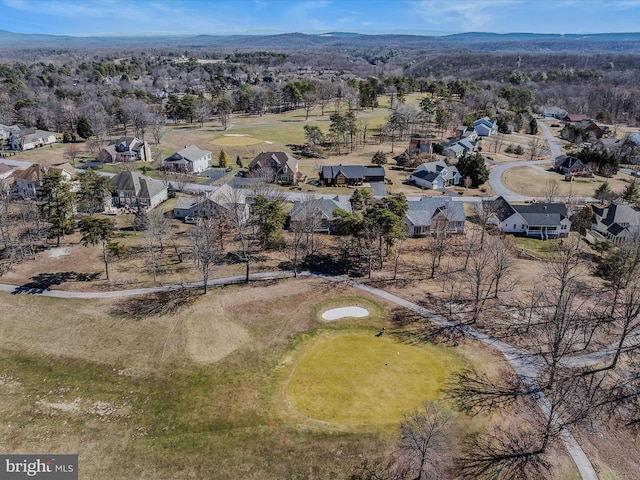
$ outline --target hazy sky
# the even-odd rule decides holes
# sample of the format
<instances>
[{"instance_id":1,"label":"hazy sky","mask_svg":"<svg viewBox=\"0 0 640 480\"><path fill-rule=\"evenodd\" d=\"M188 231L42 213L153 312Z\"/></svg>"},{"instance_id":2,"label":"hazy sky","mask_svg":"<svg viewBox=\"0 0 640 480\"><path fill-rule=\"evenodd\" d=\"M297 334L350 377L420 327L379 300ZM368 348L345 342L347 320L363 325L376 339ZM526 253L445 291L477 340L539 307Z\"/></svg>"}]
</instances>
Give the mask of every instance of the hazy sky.
<instances>
[{"instance_id":1,"label":"hazy sky","mask_svg":"<svg viewBox=\"0 0 640 480\"><path fill-rule=\"evenodd\" d=\"M0 28L14 32L80 35L170 33L181 34L249 34L294 32L315 33L335 31L368 33L381 32L406 32L424 34L472 31L496 32L575 33L630 32L640 31L640 0L312 0L19 0L0 0Z\"/></svg>"}]
</instances>

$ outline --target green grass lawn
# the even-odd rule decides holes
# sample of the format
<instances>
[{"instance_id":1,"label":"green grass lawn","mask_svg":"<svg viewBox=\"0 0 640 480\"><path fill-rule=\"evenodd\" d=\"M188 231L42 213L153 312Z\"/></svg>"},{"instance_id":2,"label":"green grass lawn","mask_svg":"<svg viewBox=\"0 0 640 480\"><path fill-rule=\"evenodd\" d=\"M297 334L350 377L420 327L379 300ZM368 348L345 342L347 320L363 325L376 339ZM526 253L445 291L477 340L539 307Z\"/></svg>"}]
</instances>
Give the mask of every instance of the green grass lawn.
<instances>
[{"instance_id":1,"label":"green grass lawn","mask_svg":"<svg viewBox=\"0 0 640 480\"><path fill-rule=\"evenodd\" d=\"M462 364L450 349L434 345L412 346L400 343L388 336L376 337L374 331L359 331L322 341L305 354L293 373L287 389L288 400L299 413L314 419L332 423L358 425L395 423L402 417L402 413L411 411L423 402L438 398L448 375Z\"/></svg>"},{"instance_id":2,"label":"green grass lawn","mask_svg":"<svg viewBox=\"0 0 640 480\"><path fill-rule=\"evenodd\" d=\"M516 248L536 257L544 259L547 258L551 258L557 251L558 243L560 240L553 239L545 241L533 238L514 236L510 236Z\"/></svg>"}]
</instances>

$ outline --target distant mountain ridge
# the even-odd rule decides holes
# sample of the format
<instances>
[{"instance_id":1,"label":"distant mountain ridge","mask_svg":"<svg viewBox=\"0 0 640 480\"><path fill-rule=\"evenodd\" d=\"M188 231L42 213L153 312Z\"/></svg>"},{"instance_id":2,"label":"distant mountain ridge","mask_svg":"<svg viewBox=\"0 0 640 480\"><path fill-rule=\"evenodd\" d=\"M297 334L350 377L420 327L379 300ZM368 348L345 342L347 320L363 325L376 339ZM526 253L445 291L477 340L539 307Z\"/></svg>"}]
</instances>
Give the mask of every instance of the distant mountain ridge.
<instances>
[{"instance_id":1,"label":"distant mountain ridge","mask_svg":"<svg viewBox=\"0 0 640 480\"><path fill-rule=\"evenodd\" d=\"M222 35L210 34L188 35L108 36L75 37L67 35L23 34L0 29L0 47L41 47L94 48L117 47L151 47L157 44L164 47L191 48L263 49L286 50L326 48L423 48L507 51L577 51L640 52L640 33L557 34L517 33L502 34L486 32L470 32L438 36L407 34L364 34L349 32L329 32L320 34L288 33L268 35Z\"/></svg>"}]
</instances>

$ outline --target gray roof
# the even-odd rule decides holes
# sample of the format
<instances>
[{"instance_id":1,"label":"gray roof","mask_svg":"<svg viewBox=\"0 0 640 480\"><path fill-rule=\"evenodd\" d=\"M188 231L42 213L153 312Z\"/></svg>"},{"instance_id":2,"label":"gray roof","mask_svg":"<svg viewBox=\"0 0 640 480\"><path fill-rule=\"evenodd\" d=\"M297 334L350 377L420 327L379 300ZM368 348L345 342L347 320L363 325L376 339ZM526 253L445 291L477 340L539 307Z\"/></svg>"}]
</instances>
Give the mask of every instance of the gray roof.
<instances>
[{"instance_id":1,"label":"gray roof","mask_svg":"<svg viewBox=\"0 0 640 480\"><path fill-rule=\"evenodd\" d=\"M322 177L326 179L329 178L335 178L340 172L348 179L358 179L368 177L377 177L386 175L383 167L378 167L355 165L339 165L337 166L326 166L322 167Z\"/></svg>"},{"instance_id":2,"label":"gray roof","mask_svg":"<svg viewBox=\"0 0 640 480\"><path fill-rule=\"evenodd\" d=\"M174 206L174 209L181 210L189 210L197 205L202 201L202 197L188 196L184 196L182 197L178 197Z\"/></svg>"},{"instance_id":3,"label":"gray roof","mask_svg":"<svg viewBox=\"0 0 640 480\"><path fill-rule=\"evenodd\" d=\"M190 145L168 157L165 161L179 161L183 159L194 162L212 153L211 151L202 150L195 145Z\"/></svg>"},{"instance_id":4,"label":"gray roof","mask_svg":"<svg viewBox=\"0 0 640 480\"><path fill-rule=\"evenodd\" d=\"M112 178L112 185L116 191L124 191L135 192L135 197L150 199L167 188L162 182L144 176L136 172L128 171L124 171Z\"/></svg>"},{"instance_id":5,"label":"gray roof","mask_svg":"<svg viewBox=\"0 0 640 480\"><path fill-rule=\"evenodd\" d=\"M519 213L529 226L551 226L560 224L561 221L568 217L566 205L562 203L530 203L532 204L516 205L510 205L514 210Z\"/></svg>"},{"instance_id":6,"label":"gray roof","mask_svg":"<svg viewBox=\"0 0 640 480\"><path fill-rule=\"evenodd\" d=\"M409 208L406 215L407 219L414 225L430 225L433 218L439 214L445 214L449 221L458 222L464 222L466 219L463 203L452 201L450 197L445 198L437 197L422 197L417 201L408 201Z\"/></svg>"},{"instance_id":7,"label":"gray roof","mask_svg":"<svg viewBox=\"0 0 640 480\"><path fill-rule=\"evenodd\" d=\"M317 212L324 218L330 221L335 219L333 213L337 208L342 209L348 212L352 212L352 209L349 196L338 195L330 199L319 198L308 201L302 201L294 202L290 215L292 220L297 220L300 216L304 214L304 210L308 203L312 203Z\"/></svg>"},{"instance_id":8,"label":"gray roof","mask_svg":"<svg viewBox=\"0 0 640 480\"><path fill-rule=\"evenodd\" d=\"M607 226L611 226L615 224L632 225L636 226L640 225L640 213L628 205L622 205L612 204L607 207L601 209L594 206L592 211L602 218L601 222Z\"/></svg>"},{"instance_id":9,"label":"gray roof","mask_svg":"<svg viewBox=\"0 0 640 480\"><path fill-rule=\"evenodd\" d=\"M500 222L504 221L510 217L516 212L512 206L501 196L500 196L494 200L484 202L484 205L497 217Z\"/></svg>"},{"instance_id":10,"label":"gray roof","mask_svg":"<svg viewBox=\"0 0 640 480\"><path fill-rule=\"evenodd\" d=\"M411 175L420 179L423 179L429 182L433 182L439 175L440 177L439 173L437 173L425 170L422 170L414 172Z\"/></svg>"}]
</instances>

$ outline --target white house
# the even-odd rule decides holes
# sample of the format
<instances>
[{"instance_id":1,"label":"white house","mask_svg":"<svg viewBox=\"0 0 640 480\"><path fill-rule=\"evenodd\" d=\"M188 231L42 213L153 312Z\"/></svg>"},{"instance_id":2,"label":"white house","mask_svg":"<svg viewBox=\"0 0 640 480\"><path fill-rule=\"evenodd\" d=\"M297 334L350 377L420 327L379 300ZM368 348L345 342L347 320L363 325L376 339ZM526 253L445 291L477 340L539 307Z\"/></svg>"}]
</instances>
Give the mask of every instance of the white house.
<instances>
[{"instance_id":1,"label":"white house","mask_svg":"<svg viewBox=\"0 0 640 480\"><path fill-rule=\"evenodd\" d=\"M195 173L200 173L208 169L212 153L213 152L199 149L196 145L189 145L164 160L164 165L168 170Z\"/></svg>"},{"instance_id":2,"label":"white house","mask_svg":"<svg viewBox=\"0 0 640 480\"><path fill-rule=\"evenodd\" d=\"M41 130L22 130L17 133L10 132L9 145L11 150L25 151L56 143L56 138L54 133Z\"/></svg>"},{"instance_id":3,"label":"white house","mask_svg":"<svg viewBox=\"0 0 640 480\"><path fill-rule=\"evenodd\" d=\"M407 181L411 182L420 187L426 189L439 189L451 185L459 185L461 178L462 178L456 167L447 165L444 160L437 160L439 161L423 163L417 167L412 174L407 177Z\"/></svg>"},{"instance_id":4,"label":"white house","mask_svg":"<svg viewBox=\"0 0 640 480\"><path fill-rule=\"evenodd\" d=\"M473 125L479 137L486 136L495 135L498 130L497 125L497 121L486 116L476 120Z\"/></svg>"},{"instance_id":5,"label":"white house","mask_svg":"<svg viewBox=\"0 0 640 480\"><path fill-rule=\"evenodd\" d=\"M494 200L486 203L491 213L487 222L488 224L497 226L505 233L523 234L528 237L538 238L543 240L566 237L569 233L571 225L568 215L566 205L561 203L542 203L520 204L510 204L501 196Z\"/></svg>"},{"instance_id":6,"label":"white house","mask_svg":"<svg viewBox=\"0 0 640 480\"><path fill-rule=\"evenodd\" d=\"M464 226L466 218L463 202L453 202L450 197L445 198L437 197L422 197L417 201L408 201L408 210L405 217L405 225L407 235L413 237L425 236L429 234L438 232L455 233L464 233Z\"/></svg>"}]
</instances>

